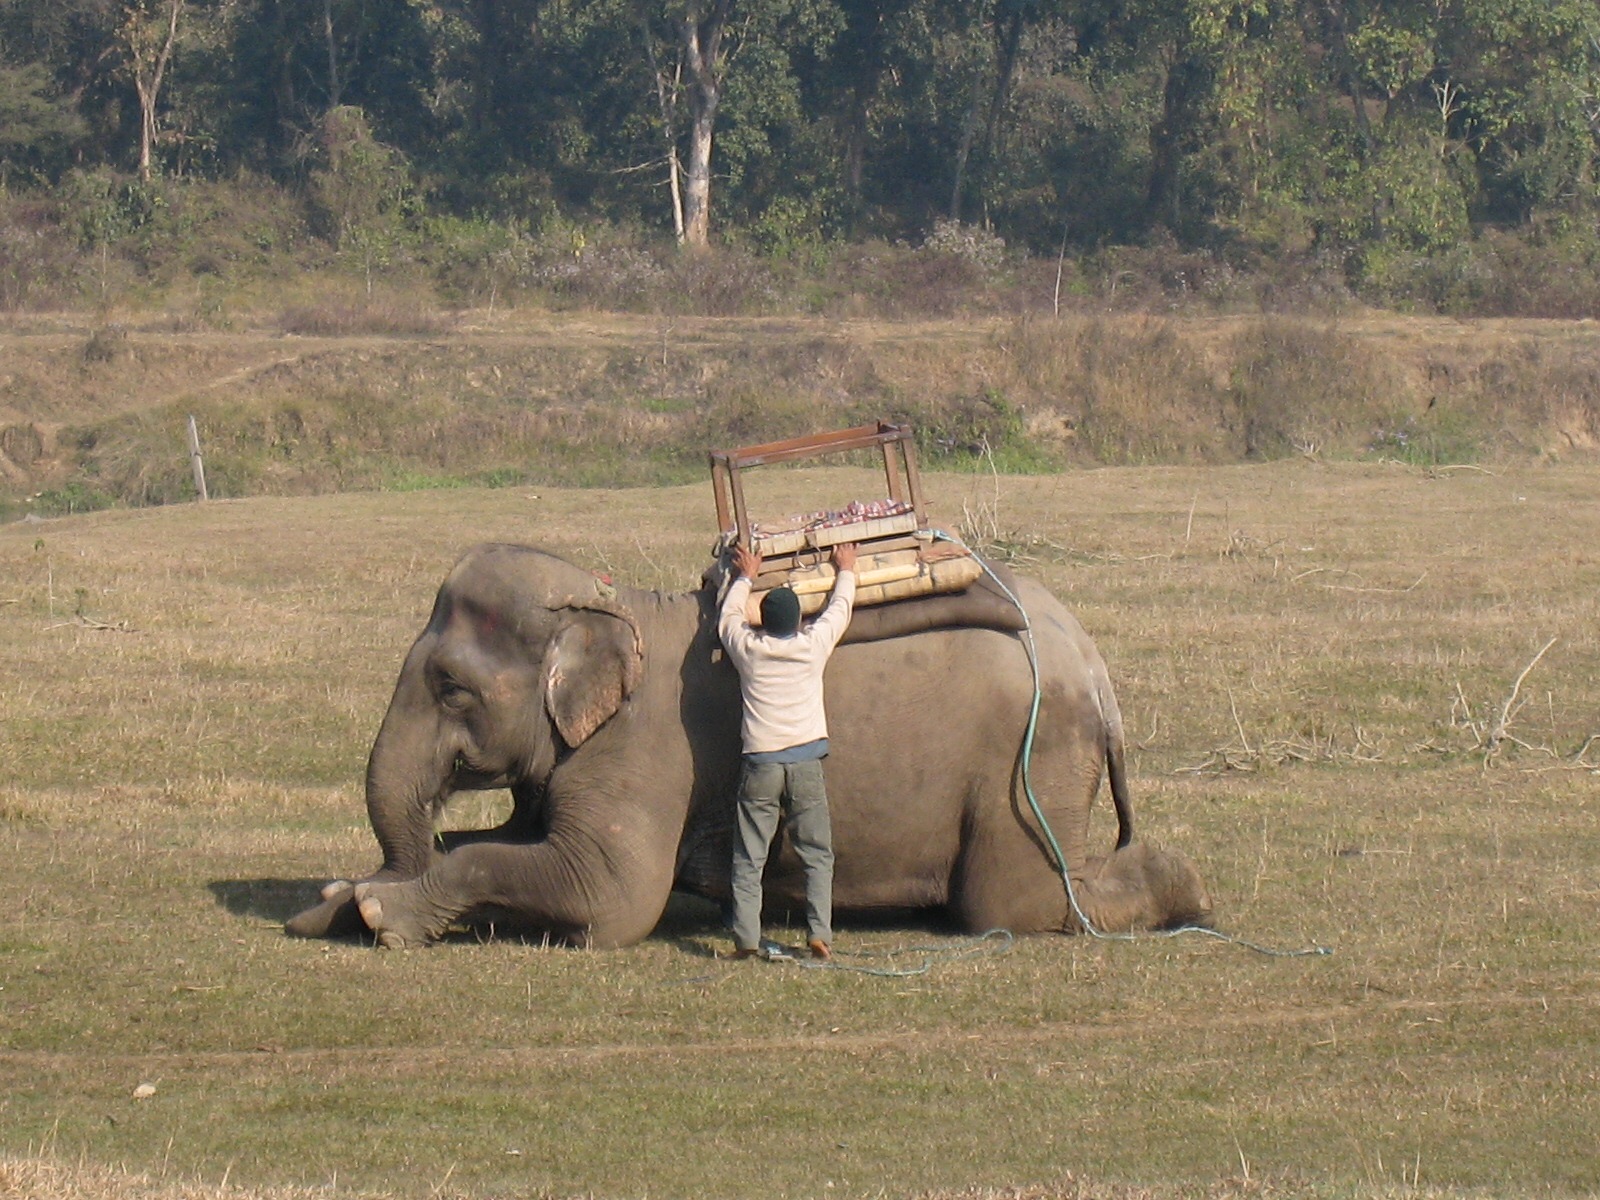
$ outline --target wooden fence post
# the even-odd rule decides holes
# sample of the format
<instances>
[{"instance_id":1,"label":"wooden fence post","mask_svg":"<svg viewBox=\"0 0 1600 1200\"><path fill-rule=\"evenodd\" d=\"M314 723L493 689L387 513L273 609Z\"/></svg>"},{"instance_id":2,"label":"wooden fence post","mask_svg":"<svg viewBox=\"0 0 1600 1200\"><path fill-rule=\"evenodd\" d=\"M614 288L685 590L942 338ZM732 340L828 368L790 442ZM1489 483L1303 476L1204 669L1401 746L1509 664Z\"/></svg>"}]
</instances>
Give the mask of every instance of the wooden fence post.
<instances>
[{"instance_id":1,"label":"wooden fence post","mask_svg":"<svg viewBox=\"0 0 1600 1200\"><path fill-rule=\"evenodd\" d=\"M194 415L189 415L187 423L187 435L194 480L199 501L209 500L196 422Z\"/></svg>"}]
</instances>

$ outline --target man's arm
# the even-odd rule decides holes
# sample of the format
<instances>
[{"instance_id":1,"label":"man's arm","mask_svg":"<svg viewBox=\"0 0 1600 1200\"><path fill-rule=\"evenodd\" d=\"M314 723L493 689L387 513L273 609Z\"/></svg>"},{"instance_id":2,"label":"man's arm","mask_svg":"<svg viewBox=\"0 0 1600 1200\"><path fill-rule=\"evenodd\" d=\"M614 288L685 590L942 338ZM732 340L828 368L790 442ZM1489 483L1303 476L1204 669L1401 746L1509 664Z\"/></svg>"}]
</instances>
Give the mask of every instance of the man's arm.
<instances>
[{"instance_id":1,"label":"man's arm","mask_svg":"<svg viewBox=\"0 0 1600 1200\"><path fill-rule=\"evenodd\" d=\"M733 557L734 582L730 585L719 615L718 632L724 646L733 652L735 644L751 634L747 613L747 606L753 580L760 572L761 557L743 545L735 547Z\"/></svg>"},{"instance_id":2,"label":"man's arm","mask_svg":"<svg viewBox=\"0 0 1600 1200\"><path fill-rule=\"evenodd\" d=\"M824 638L831 649L843 635L848 626L855 596L857 548L854 544L844 543L834 546L832 558L836 573L835 583L828 604L813 624L814 634Z\"/></svg>"}]
</instances>

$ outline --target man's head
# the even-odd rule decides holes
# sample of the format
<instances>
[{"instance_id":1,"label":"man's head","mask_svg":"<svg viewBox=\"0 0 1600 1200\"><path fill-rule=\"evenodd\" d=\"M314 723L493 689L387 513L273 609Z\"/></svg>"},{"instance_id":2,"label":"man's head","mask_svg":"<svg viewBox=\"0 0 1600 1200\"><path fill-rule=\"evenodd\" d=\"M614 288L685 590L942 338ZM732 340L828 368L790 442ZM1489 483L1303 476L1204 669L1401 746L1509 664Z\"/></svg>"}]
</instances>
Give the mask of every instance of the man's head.
<instances>
[{"instance_id":1,"label":"man's head","mask_svg":"<svg viewBox=\"0 0 1600 1200\"><path fill-rule=\"evenodd\" d=\"M799 630L801 615L800 602L795 592L786 586L771 589L761 601L762 624L765 631L774 636L785 637L795 634Z\"/></svg>"}]
</instances>

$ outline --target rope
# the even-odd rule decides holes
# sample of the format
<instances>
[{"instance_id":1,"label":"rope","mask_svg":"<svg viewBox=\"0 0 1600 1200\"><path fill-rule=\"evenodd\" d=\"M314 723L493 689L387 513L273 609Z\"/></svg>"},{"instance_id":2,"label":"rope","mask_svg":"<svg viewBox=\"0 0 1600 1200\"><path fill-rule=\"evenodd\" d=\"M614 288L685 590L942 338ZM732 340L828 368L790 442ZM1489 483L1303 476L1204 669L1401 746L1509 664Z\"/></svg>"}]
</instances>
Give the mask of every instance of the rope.
<instances>
[{"instance_id":1,"label":"rope","mask_svg":"<svg viewBox=\"0 0 1600 1200\"><path fill-rule=\"evenodd\" d=\"M1171 938L1186 934L1203 935L1271 957L1288 958L1332 955L1333 949L1320 946L1291 950L1268 947L1235 935L1204 926L1189 924L1170 929L1144 932L1111 932L1100 930L1082 909L1070 873L1068 862L1038 801L1031 784L1031 756L1042 700L1042 682L1030 617L1021 601L985 560L958 538L941 530L933 530L934 538L955 544L970 553L994 584L1017 609L1023 622L1022 639L1033 677L1033 697L1021 752L1021 777L1026 800L1043 833L1064 885L1072 912L1083 930L1092 938L1109 941L1132 941L1148 938Z\"/></svg>"}]
</instances>

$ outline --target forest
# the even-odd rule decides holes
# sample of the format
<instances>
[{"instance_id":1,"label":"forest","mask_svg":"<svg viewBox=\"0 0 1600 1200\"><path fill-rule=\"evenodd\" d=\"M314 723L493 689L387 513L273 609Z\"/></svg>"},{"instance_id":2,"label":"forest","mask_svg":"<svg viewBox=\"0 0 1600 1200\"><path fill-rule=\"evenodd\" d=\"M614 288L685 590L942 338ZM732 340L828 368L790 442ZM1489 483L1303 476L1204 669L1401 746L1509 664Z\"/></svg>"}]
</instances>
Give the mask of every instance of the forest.
<instances>
[{"instance_id":1,"label":"forest","mask_svg":"<svg viewBox=\"0 0 1600 1200\"><path fill-rule=\"evenodd\" d=\"M701 249L807 278L864 274L861 247L904 258L919 250L978 271L1031 261L1047 303L1125 290L1187 305L1284 306L1332 296L1406 310L1472 315L1589 316L1600 304L1600 5L1583 0L0 0L0 309L25 312L172 288L177 280L236 280L296 264L343 271L366 286L425 279L446 302L492 305L525 294L623 304L646 294L656 265ZM749 286L702 309L762 309L762 289ZM900 286L902 308L933 290L917 275ZM786 293L803 307L827 304L799 287Z\"/></svg>"}]
</instances>

